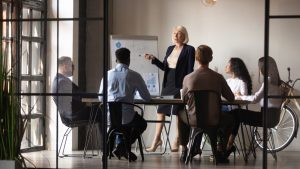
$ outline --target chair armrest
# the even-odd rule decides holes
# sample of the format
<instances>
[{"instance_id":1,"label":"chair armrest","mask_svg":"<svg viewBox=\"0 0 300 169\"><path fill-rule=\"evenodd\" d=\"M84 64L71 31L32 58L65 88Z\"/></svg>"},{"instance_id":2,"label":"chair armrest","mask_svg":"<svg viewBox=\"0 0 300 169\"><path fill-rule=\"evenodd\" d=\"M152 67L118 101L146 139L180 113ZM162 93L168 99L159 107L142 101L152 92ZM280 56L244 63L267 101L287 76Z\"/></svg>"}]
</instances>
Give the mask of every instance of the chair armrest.
<instances>
[{"instance_id":1,"label":"chair armrest","mask_svg":"<svg viewBox=\"0 0 300 169\"><path fill-rule=\"evenodd\" d=\"M136 104L132 103L124 102L120 102L123 104L131 105L138 109L139 109L141 115L143 118L144 113L144 109L140 106Z\"/></svg>"}]
</instances>

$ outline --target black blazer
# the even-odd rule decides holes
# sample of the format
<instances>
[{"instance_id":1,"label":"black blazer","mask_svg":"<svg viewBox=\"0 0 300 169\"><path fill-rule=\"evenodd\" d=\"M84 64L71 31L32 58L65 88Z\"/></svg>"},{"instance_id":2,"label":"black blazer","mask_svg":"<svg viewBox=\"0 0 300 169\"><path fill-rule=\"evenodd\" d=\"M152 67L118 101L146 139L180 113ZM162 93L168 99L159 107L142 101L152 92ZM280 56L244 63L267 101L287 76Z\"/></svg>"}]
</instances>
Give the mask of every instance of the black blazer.
<instances>
[{"instance_id":1,"label":"black blazer","mask_svg":"<svg viewBox=\"0 0 300 169\"><path fill-rule=\"evenodd\" d=\"M182 88L182 86L183 80L185 76L193 71L195 59L195 50L192 46L185 44L180 54L176 65L175 74L175 87L178 88ZM165 87L168 73L169 71L169 67L167 61L167 59L172 52L175 46L176 45L173 45L168 47L165 58L164 58L163 62L156 58L153 61L152 59L152 64L154 64L166 73L164 73L163 83L163 87Z\"/></svg>"}]
</instances>

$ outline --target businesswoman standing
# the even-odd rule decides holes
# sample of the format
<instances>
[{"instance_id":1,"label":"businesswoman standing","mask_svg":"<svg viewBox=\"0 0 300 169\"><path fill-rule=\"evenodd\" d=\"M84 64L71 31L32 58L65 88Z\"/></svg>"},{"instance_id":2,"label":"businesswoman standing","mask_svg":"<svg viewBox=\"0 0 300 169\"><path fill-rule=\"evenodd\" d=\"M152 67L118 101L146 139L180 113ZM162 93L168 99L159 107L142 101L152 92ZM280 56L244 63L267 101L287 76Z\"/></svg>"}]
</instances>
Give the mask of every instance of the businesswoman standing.
<instances>
[{"instance_id":1,"label":"businesswoman standing","mask_svg":"<svg viewBox=\"0 0 300 169\"><path fill-rule=\"evenodd\" d=\"M194 64L195 60L195 48L187 44L189 40L187 31L184 26L177 26L173 29L172 40L174 45L168 47L166 52L166 56L162 62L154 56L150 54L145 54L145 58L152 61L150 62L155 65L164 71L164 75L161 94L162 96L167 95L173 95L177 98L180 98L180 90L182 87L182 83L185 76L193 71ZM162 145L161 137L161 133L163 128L163 123L156 123L156 130L155 137L150 148L146 149L146 151L151 152L155 152L158 146ZM171 114L171 105L159 105L157 113L157 120L165 120L165 115L170 116ZM177 152L179 148L179 140L178 121L177 117L177 125L175 141L172 145L172 151ZM172 114L177 115L178 110L183 109L183 107L178 106L174 106Z\"/></svg>"}]
</instances>

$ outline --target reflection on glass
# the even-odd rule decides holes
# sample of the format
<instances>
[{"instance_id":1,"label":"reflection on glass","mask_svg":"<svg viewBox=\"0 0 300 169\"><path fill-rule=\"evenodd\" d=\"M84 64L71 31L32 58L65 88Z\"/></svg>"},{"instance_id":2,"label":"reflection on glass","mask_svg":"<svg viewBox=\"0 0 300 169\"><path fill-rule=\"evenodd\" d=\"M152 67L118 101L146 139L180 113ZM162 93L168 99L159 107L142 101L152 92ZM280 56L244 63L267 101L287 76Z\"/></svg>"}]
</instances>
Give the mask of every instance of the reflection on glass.
<instances>
[{"instance_id":1,"label":"reflection on glass","mask_svg":"<svg viewBox=\"0 0 300 169\"><path fill-rule=\"evenodd\" d=\"M32 59L31 74L34 75L41 75L43 72L43 65L41 57L41 47L40 43L35 42L33 43L32 44Z\"/></svg>"},{"instance_id":2,"label":"reflection on glass","mask_svg":"<svg viewBox=\"0 0 300 169\"><path fill-rule=\"evenodd\" d=\"M30 24L31 23L27 21L23 21L22 24L22 35L25 36L29 36Z\"/></svg>"},{"instance_id":3,"label":"reflection on glass","mask_svg":"<svg viewBox=\"0 0 300 169\"><path fill-rule=\"evenodd\" d=\"M2 43L3 55L7 60L7 66L6 66L8 69L11 68L11 61L12 57L10 56L12 56L12 52L11 47L12 46L11 41L3 41Z\"/></svg>"},{"instance_id":4,"label":"reflection on glass","mask_svg":"<svg viewBox=\"0 0 300 169\"><path fill-rule=\"evenodd\" d=\"M31 96L31 114L42 114L42 112L41 107L42 109L41 100L41 96ZM39 81L34 81L32 82L31 83L31 93L41 93L42 89L42 83Z\"/></svg>"},{"instance_id":5,"label":"reflection on glass","mask_svg":"<svg viewBox=\"0 0 300 169\"><path fill-rule=\"evenodd\" d=\"M28 21L20 21L22 34L21 32L22 39L20 65L21 65L20 70L22 78L20 83L21 87L21 93L29 93L33 94L28 96L21 95L21 105L23 117L28 119L27 127L25 130L24 138L23 136L22 141L21 149L34 147L39 146L43 146L44 126L43 114L44 108L45 99L35 93L41 93L45 92L44 87L43 67L42 58L43 58L41 48L43 48L41 43L43 34L42 32L44 23L40 21L34 21L29 19L41 19L44 14L46 14L46 0L29 0L32 1L36 1L39 3L34 3L38 8L32 6L28 7L22 6L22 19L26 20ZM11 24L9 23L4 26L11 26ZM43 10L41 11L35 9L37 9ZM8 15L11 12L7 12ZM7 30L12 30L10 29L4 29ZM7 36L10 34L10 31Z\"/></svg>"},{"instance_id":6,"label":"reflection on glass","mask_svg":"<svg viewBox=\"0 0 300 169\"><path fill-rule=\"evenodd\" d=\"M41 12L36 10L32 10L32 18L36 18L34 19L38 18L36 19L41 18Z\"/></svg>"},{"instance_id":7,"label":"reflection on glass","mask_svg":"<svg viewBox=\"0 0 300 169\"><path fill-rule=\"evenodd\" d=\"M41 37L41 26L42 22L38 21L34 21L33 23L32 21L32 36L35 37ZM32 10L32 18L39 19L42 17L42 13L40 11Z\"/></svg>"},{"instance_id":8,"label":"reflection on glass","mask_svg":"<svg viewBox=\"0 0 300 169\"><path fill-rule=\"evenodd\" d=\"M22 41L22 60L21 73L24 74L29 74L29 68L28 70L29 62L29 43L25 41Z\"/></svg>"},{"instance_id":9,"label":"reflection on glass","mask_svg":"<svg viewBox=\"0 0 300 169\"><path fill-rule=\"evenodd\" d=\"M28 135L28 128L26 128L24 134L24 135L22 139L21 145L21 149L29 148L29 144L28 146L29 142Z\"/></svg>"},{"instance_id":10,"label":"reflection on glass","mask_svg":"<svg viewBox=\"0 0 300 169\"><path fill-rule=\"evenodd\" d=\"M11 19L12 17L12 13L11 9L12 11L11 3L7 3L3 2L2 5L2 19ZM3 27L2 28L3 34L1 35L5 35L8 36L6 35L11 34L11 22L7 22L8 21L4 22L1 22Z\"/></svg>"},{"instance_id":11,"label":"reflection on glass","mask_svg":"<svg viewBox=\"0 0 300 169\"><path fill-rule=\"evenodd\" d=\"M31 122L31 144L30 142L31 147L34 146L41 146L43 142L43 138L42 135L44 128L43 130L43 125L42 125L43 123L42 119L32 119Z\"/></svg>"},{"instance_id":12,"label":"reflection on glass","mask_svg":"<svg viewBox=\"0 0 300 169\"><path fill-rule=\"evenodd\" d=\"M28 19L30 16L30 10L27 8L23 8L22 11L22 15L24 19Z\"/></svg>"},{"instance_id":13,"label":"reflection on glass","mask_svg":"<svg viewBox=\"0 0 300 169\"><path fill-rule=\"evenodd\" d=\"M24 135L22 139L21 148L22 149L28 148L36 146L42 146L43 142L43 131L44 129L42 123L43 125L43 123L42 119L31 119L29 124L28 124L26 129L25 130Z\"/></svg>"},{"instance_id":14,"label":"reflection on glass","mask_svg":"<svg viewBox=\"0 0 300 169\"><path fill-rule=\"evenodd\" d=\"M21 113L27 115L29 114L29 109L30 109L28 105L29 105L29 96L21 96ZM27 81L22 81L21 84L21 93L29 93L29 82Z\"/></svg>"},{"instance_id":15,"label":"reflection on glass","mask_svg":"<svg viewBox=\"0 0 300 169\"><path fill-rule=\"evenodd\" d=\"M23 21L22 24L22 35L25 36L29 36L30 24L31 23L27 21ZM23 8L22 12L23 16L23 19L29 19L30 17L30 10L26 8Z\"/></svg>"},{"instance_id":16,"label":"reflection on glass","mask_svg":"<svg viewBox=\"0 0 300 169\"><path fill-rule=\"evenodd\" d=\"M8 59L7 63L10 64L11 54L11 41L4 41L2 42L3 56L6 56L7 60ZM6 66L9 67L10 67L10 65Z\"/></svg>"},{"instance_id":17,"label":"reflection on glass","mask_svg":"<svg viewBox=\"0 0 300 169\"><path fill-rule=\"evenodd\" d=\"M41 37L41 26L42 22L38 21L34 21L33 23L32 21L32 36L35 37Z\"/></svg>"},{"instance_id":18,"label":"reflection on glass","mask_svg":"<svg viewBox=\"0 0 300 169\"><path fill-rule=\"evenodd\" d=\"M2 9L3 7L2 11L3 9L2 16L3 19L7 19L7 18L6 14L8 9L7 10L8 7L6 3L2 3ZM2 22L2 34L5 35L6 35L6 23L4 22Z\"/></svg>"},{"instance_id":19,"label":"reflection on glass","mask_svg":"<svg viewBox=\"0 0 300 169\"><path fill-rule=\"evenodd\" d=\"M35 146L42 146L43 142L43 131L44 131L42 118L29 119L27 128L26 128L21 147L24 148L29 148ZM42 114L42 111L41 96L21 96L21 102L22 114L25 115ZM41 93L42 91L42 86L43 84L39 81L31 81L33 82L27 81L22 81L21 84L21 92L24 93Z\"/></svg>"}]
</instances>

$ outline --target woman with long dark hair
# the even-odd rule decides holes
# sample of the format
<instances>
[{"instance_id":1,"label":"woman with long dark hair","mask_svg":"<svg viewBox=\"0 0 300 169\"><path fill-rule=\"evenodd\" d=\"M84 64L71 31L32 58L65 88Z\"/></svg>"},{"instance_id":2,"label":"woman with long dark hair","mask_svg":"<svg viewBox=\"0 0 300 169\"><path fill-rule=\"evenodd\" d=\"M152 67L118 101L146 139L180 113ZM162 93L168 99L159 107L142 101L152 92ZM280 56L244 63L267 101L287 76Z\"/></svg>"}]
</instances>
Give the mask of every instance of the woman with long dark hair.
<instances>
[{"instance_id":1,"label":"woman with long dark hair","mask_svg":"<svg viewBox=\"0 0 300 169\"><path fill-rule=\"evenodd\" d=\"M244 109L235 109L230 112L234 116L235 120L234 126L230 137L227 146L227 156L229 156L231 152L236 151L233 145L234 139L237 134L239 129L240 123L244 123L251 126L262 127L263 125L262 113L265 108L267 115L267 122L266 127L273 127L279 122L280 108L283 99L273 98L268 98L268 107L266 108L264 106L264 84L263 82L260 88L254 95L241 96L237 96L236 99L246 100L252 103L258 103L259 101L261 107L261 111L255 111ZM280 87L281 82L276 62L272 57L268 57L268 95L282 95ZM261 57L258 61L258 65L259 71L263 76L265 72L264 62L265 64L265 57Z\"/></svg>"},{"instance_id":2,"label":"woman with long dark hair","mask_svg":"<svg viewBox=\"0 0 300 169\"><path fill-rule=\"evenodd\" d=\"M229 86L232 92L234 93L235 97L249 95L252 93L252 81L248 70L245 64L242 59L236 57L232 57L228 62L228 63L225 68L225 73L229 74L230 78L226 79L227 83ZM221 140L219 145L218 143L218 149L229 150L235 151L235 147L229 147L226 145L228 141L232 144L234 140L235 136L230 134L233 126L231 125L232 126L227 128L230 130L221 129L223 133L222 139ZM226 105L222 106L222 112L226 113L234 109L238 109L238 106L232 106L234 105L224 106Z\"/></svg>"},{"instance_id":3,"label":"woman with long dark hair","mask_svg":"<svg viewBox=\"0 0 300 169\"><path fill-rule=\"evenodd\" d=\"M247 95L251 94L252 90L252 81L248 70L245 64L242 59L238 58L231 58L225 68L225 72L231 75L231 77L226 80L232 91L235 95Z\"/></svg>"}]
</instances>

